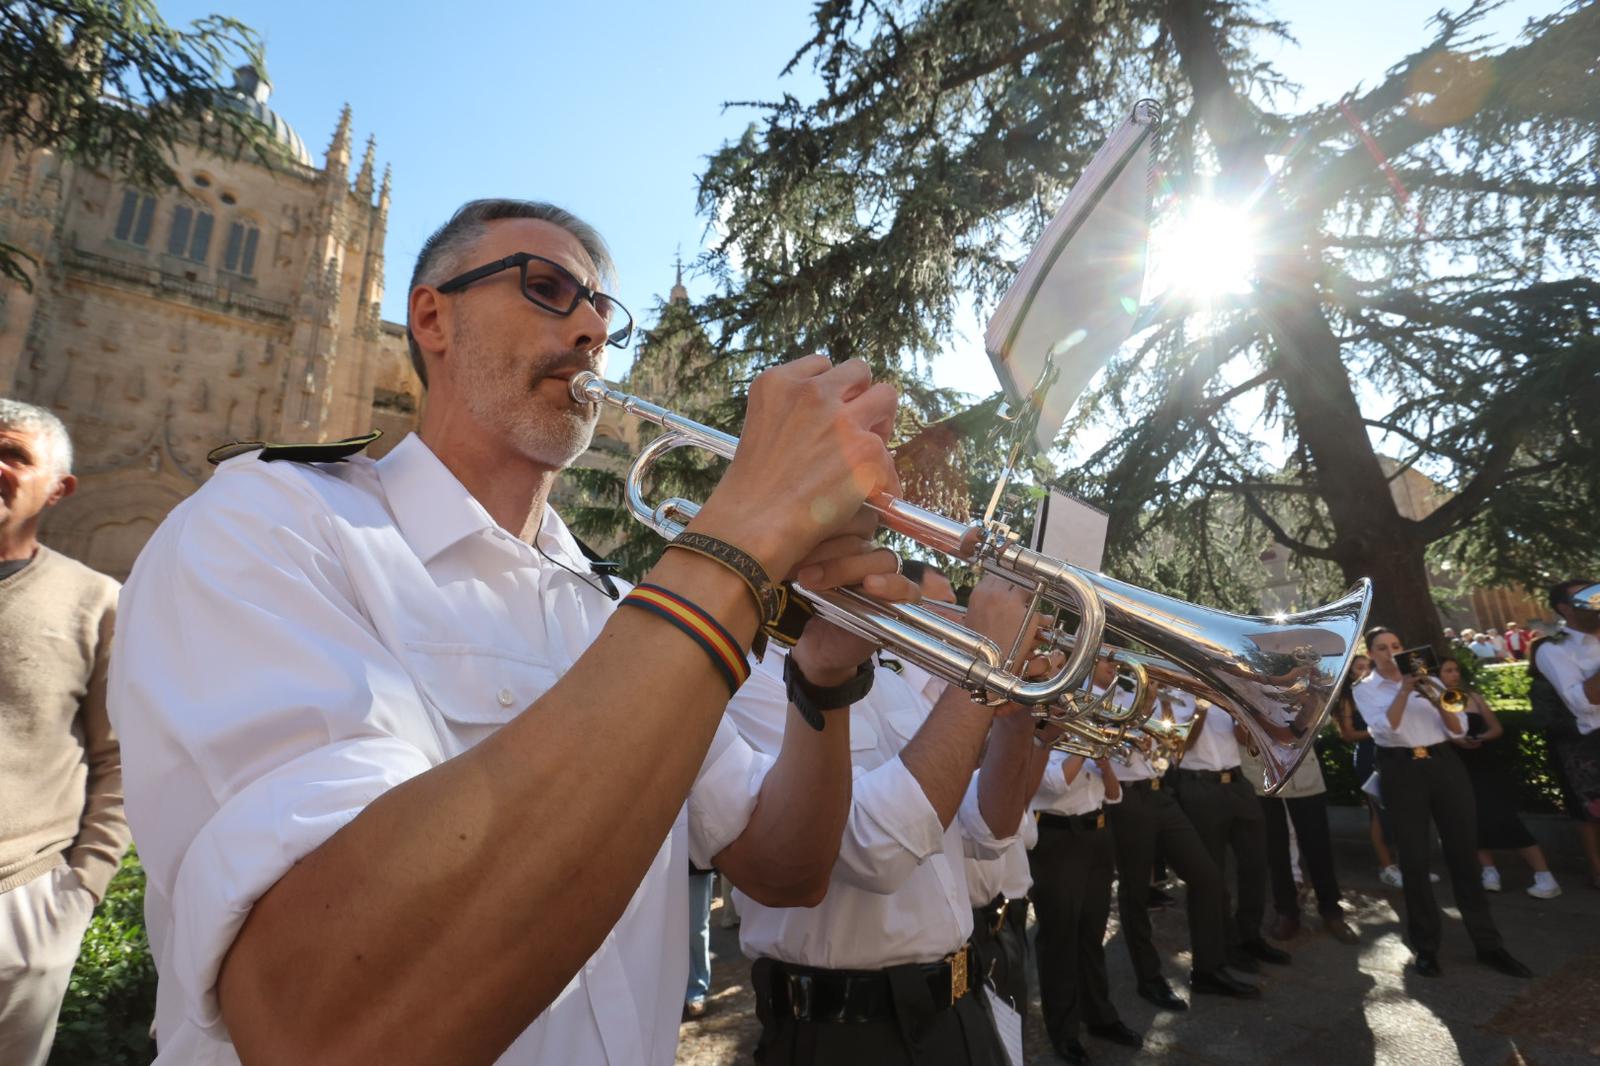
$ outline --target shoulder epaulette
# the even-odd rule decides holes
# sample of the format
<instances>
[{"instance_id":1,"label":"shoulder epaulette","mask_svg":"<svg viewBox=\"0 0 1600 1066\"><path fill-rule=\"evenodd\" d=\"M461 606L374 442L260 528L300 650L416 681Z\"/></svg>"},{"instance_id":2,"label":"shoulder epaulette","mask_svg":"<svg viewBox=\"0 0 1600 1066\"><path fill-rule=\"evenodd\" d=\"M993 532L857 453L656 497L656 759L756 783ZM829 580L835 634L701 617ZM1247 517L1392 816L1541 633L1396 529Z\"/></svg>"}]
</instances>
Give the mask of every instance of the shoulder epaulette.
<instances>
[{"instance_id":1,"label":"shoulder epaulette","mask_svg":"<svg viewBox=\"0 0 1600 1066\"><path fill-rule=\"evenodd\" d=\"M343 462L346 458L359 453L382 436L382 430L374 430L366 434L341 440L316 443L274 443L259 441L243 441L226 443L211 450L207 455L208 463L215 465L252 451L258 452L257 458L266 462L282 460L305 463L322 463Z\"/></svg>"}]
</instances>

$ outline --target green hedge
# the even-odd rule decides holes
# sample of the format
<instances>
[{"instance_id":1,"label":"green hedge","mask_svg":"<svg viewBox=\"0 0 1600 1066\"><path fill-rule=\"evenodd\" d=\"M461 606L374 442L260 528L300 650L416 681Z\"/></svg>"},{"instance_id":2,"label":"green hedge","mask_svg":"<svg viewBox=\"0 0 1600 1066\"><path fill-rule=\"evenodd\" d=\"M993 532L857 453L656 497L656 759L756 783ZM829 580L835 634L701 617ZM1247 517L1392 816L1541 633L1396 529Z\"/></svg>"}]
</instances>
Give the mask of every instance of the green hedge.
<instances>
[{"instance_id":1,"label":"green hedge","mask_svg":"<svg viewBox=\"0 0 1600 1066\"><path fill-rule=\"evenodd\" d=\"M130 851L91 920L63 1005L49 1066L143 1066L153 1061L155 1049L149 1033L155 1007L156 972L144 925L144 873L136 853Z\"/></svg>"},{"instance_id":2,"label":"green hedge","mask_svg":"<svg viewBox=\"0 0 1600 1066\"><path fill-rule=\"evenodd\" d=\"M1489 747L1510 765L1506 766L1516 787L1520 811L1558 814L1562 808L1559 787L1549 772L1546 743L1542 732L1532 726L1528 692L1530 680L1524 663L1483 666L1468 664L1471 685L1484 695L1505 729L1505 735ZM1353 767L1353 747L1338 740L1336 732L1319 740L1318 750L1331 803L1357 805L1364 802Z\"/></svg>"}]
</instances>

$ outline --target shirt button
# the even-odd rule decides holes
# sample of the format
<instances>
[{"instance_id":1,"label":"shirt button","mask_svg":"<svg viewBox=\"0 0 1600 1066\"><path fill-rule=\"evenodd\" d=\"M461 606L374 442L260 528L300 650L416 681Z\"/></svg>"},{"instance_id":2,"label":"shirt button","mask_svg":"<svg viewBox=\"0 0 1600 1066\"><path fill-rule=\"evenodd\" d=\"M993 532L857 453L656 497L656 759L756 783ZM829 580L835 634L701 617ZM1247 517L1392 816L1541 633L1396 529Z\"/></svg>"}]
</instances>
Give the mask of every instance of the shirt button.
<instances>
[{"instance_id":1,"label":"shirt button","mask_svg":"<svg viewBox=\"0 0 1600 1066\"><path fill-rule=\"evenodd\" d=\"M502 707L509 707L513 704L514 698L513 694L509 688L502 688L497 694L497 700Z\"/></svg>"}]
</instances>

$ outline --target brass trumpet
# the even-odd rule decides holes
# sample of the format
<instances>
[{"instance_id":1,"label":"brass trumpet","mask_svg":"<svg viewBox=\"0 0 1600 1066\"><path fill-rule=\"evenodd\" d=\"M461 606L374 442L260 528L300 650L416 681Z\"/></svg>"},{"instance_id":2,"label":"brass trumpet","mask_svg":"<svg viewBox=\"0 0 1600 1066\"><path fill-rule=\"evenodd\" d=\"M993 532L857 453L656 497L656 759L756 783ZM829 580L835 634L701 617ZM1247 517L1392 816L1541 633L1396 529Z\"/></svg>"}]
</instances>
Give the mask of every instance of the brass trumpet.
<instances>
[{"instance_id":1,"label":"brass trumpet","mask_svg":"<svg viewBox=\"0 0 1600 1066\"><path fill-rule=\"evenodd\" d=\"M1415 691L1437 707L1446 712L1454 714L1464 714L1468 707L1468 699L1461 690L1445 688L1442 682L1430 674L1426 662L1419 656L1413 655L1408 657L1412 673L1416 680Z\"/></svg>"},{"instance_id":2,"label":"brass trumpet","mask_svg":"<svg viewBox=\"0 0 1600 1066\"><path fill-rule=\"evenodd\" d=\"M1274 753L1266 761L1269 790L1288 778L1311 745L1349 666L1370 602L1370 584L1364 579L1342 599L1313 611L1275 619L1231 615L1140 589L1026 548L1002 521L959 522L881 493L867 501L888 527L931 549L999 575L1032 591L1030 611L1075 612L1079 620L1062 667L1044 678L1029 679L1007 669L1021 651L1028 629L1018 633L1009 651L980 634L917 605L881 603L852 588L817 593L797 585L793 589L828 622L877 643L987 703L1014 702L1037 707L1060 706L1063 719L1093 718L1120 729L1130 718L1118 709L1086 706L1076 693L1091 672L1108 628L1121 640L1153 649L1173 678L1183 676L1210 693ZM624 494L632 516L671 541L700 510L695 502L673 498L651 507L642 493L645 475L656 460L676 447L697 446L731 460L739 439L618 390L587 370L573 376L568 387L575 402L609 405L662 427L666 431L644 447L628 473Z\"/></svg>"}]
</instances>

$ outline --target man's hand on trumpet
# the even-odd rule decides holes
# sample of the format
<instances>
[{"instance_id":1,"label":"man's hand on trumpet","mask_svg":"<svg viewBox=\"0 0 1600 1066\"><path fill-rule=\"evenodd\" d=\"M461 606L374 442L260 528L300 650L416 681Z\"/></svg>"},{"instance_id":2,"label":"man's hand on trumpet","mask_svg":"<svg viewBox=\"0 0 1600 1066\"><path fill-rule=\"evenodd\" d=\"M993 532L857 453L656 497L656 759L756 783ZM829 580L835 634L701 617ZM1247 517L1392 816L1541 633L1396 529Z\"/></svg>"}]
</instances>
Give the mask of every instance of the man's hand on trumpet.
<instances>
[{"instance_id":1,"label":"man's hand on trumpet","mask_svg":"<svg viewBox=\"0 0 1600 1066\"><path fill-rule=\"evenodd\" d=\"M900 485L887 444L898 398L893 386L873 382L867 365L858 359L832 366L825 356L813 355L764 371L751 385L746 421L728 471L705 504L691 528L733 543L759 560L773 577L790 573L829 540L854 530L859 538L858 511L868 496L878 492L898 493Z\"/></svg>"},{"instance_id":2,"label":"man's hand on trumpet","mask_svg":"<svg viewBox=\"0 0 1600 1066\"><path fill-rule=\"evenodd\" d=\"M896 553L870 540L878 525L878 513L862 506L840 534L820 543L788 576L813 592L858 585L866 593L884 602L916 602L920 597L920 587L899 572L900 560ZM808 682L828 688L847 681L878 646L874 643L827 623L818 617L810 620L791 655Z\"/></svg>"}]
</instances>

